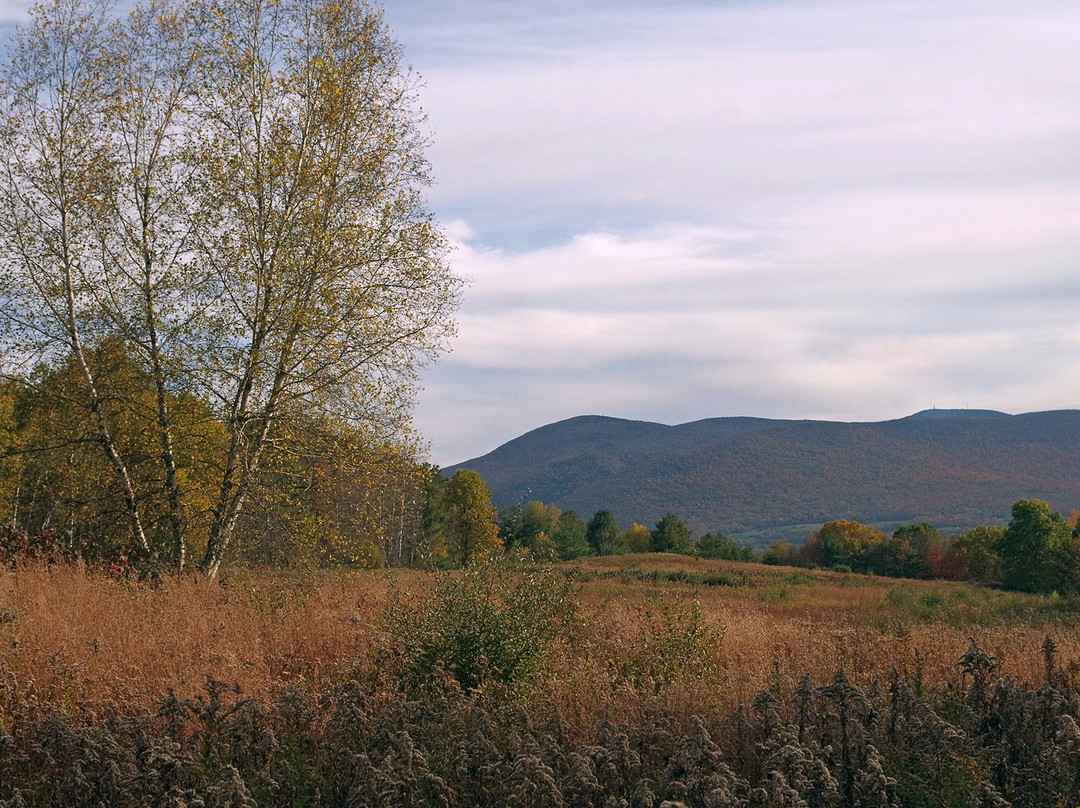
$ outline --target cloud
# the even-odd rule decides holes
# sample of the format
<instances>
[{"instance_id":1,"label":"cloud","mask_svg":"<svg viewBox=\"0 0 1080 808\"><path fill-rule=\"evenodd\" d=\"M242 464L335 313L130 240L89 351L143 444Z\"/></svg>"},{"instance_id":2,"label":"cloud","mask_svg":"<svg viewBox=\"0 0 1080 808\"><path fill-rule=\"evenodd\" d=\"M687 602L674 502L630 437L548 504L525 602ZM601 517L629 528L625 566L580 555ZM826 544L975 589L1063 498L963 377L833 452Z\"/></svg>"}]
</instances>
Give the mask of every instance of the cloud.
<instances>
[{"instance_id":1,"label":"cloud","mask_svg":"<svg viewBox=\"0 0 1080 808\"><path fill-rule=\"evenodd\" d=\"M432 440L435 461L445 464L479 455L535 426L585 412L673 423L722 414L876 420L935 405L989 407L1012 411L1080 406L1080 274L1080 73L1075 66L1080 7L1074 0L804 0L537 0L528 4L480 0L396 0L386 4L385 18L426 83L420 95L432 133L430 205L455 243L454 268L469 279L453 352L427 371L416 423ZM0 0L0 27L24 16L29 2Z\"/></svg>"},{"instance_id":2,"label":"cloud","mask_svg":"<svg viewBox=\"0 0 1080 808\"><path fill-rule=\"evenodd\" d=\"M426 433L438 437L435 456L444 464L472 457L543 423L587 412L671 422L728 414L868 420L900 416L930 406L987 406L1013 411L1080 405L1080 323L1073 317L1080 300L1073 259L1080 244L1068 229L1070 206L1058 221L1038 216L1034 235L1019 223L1016 234L989 215L986 243L971 238L970 217L961 214L928 235L918 227L862 232L851 238L832 238L824 226L848 206L788 222L785 242L767 242L757 232L695 227L668 228L632 237L596 232L527 253L510 253L462 241L454 263L475 280L461 313L461 327L454 351L429 376L419 415ZM971 197L892 201L901 208L1011 210L1010 204L980 192ZM1029 189L1021 207L1052 212L1063 201L1053 187L1044 196ZM882 220L863 199L855 230ZM1042 266L1033 271L1028 255L1042 255Z\"/></svg>"},{"instance_id":3,"label":"cloud","mask_svg":"<svg viewBox=\"0 0 1080 808\"><path fill-rule=\"evenodd\" d=\"M3 0L0 3L0 24L16 23L24 21L27 17L27 13L34 4L31 0Z\"/></svg>"},{"instance_id":4,"label":"cloud","mask_svg":"<svg viewBox=\"0 0 1080 808\"><path fill-rule=\"evenodd\" d=\"M426 100L437 135L432 157L440 183L434 194L435 203L466 211L480 233L493 244L524 227L557 242L591 228L651 220L740 223L746 214L811 200L820 193L862 189L869 184L897 187L987 182L1027 182L1059 179L1080 133L1073 41L1061 32L1080 27L1080 8L1060 3L1014 4L814 3L796 4L652 5L649 26L622 26L636 35L566 42L558 54L515 59L464 61L431 72ZM613 19L645 17L644 6L632 4ZM526 42L518 29L508 25L504 41Z\"/></svg>"},{"instance_id":5,"label":"cloud","mask_svg":"<svg viewBox=\"0 0 1080 808\"><path fill-rule=\"evenodd\" d=\"M444 464L480 454L532 427L588 411L672 423L723 414L878 421L930 406L974 406L1016 411L1080 406L1080 331L1073 321L1080 295L1074 260L1080 253L1080 77L1073 65L1080 8L1064 2L934 4L845 2L628 5L613 15L614 31L570 35L546 48L511 47L513 59L476 52L431 73L436 209L469 220L454 263L472 278L455 353L431 374L418 417ZM502 43L528 41L526 28L498 22Z\"/></svg>"}]
</instances>

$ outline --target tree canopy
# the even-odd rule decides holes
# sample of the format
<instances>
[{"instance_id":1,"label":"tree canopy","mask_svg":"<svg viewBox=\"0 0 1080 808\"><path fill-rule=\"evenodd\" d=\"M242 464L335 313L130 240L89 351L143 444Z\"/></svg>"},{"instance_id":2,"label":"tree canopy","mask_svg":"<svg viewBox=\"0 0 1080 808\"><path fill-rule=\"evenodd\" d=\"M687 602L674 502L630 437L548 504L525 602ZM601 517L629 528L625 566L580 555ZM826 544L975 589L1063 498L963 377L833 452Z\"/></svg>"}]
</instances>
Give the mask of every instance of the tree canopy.
<instances>
[{"instance_id":1,"label":"tree canopy","mask_svg":"<svg viewBox=\"0 0 1080 808\"><path fill-rule=\"evenodd\" d=\"M1002 582L1007 588L1025 591L1049 593L1073 587L1072 570L1075 559L1070 547L1071 531L1060 513L1052 511L1047 502L1025 499L1013 503L1011 520L1001 537L999 547L1001 559Z\"/></svg>"},{"instance_id":2,"label":"tree canopy","mask_svg":"<svg viewBox=\"0 0 1080 808\"><path fill-rule=\"evenodd\" d=\"M820 563L826 566L846 565L851 566L859 566L870 548L883 542L885 538L883 532L876 528L849 519L838 519L826 523L807 541L807 551Z\"/></svg>"},{"instance_id":3,"label":"tree canopy","mask_svg":"<svg viewBox=\"0 0 1080 808\"><path fill-rule=\"evenodd\" d=\"M651 545L654 552L665 552L692 555L695 551L692 534L686 526L677 516L670 512L663 515L651 533Z\"/></svg>"},{"instance_id":4,"label":"tree canopy","mask_svg":"<svg viewBox=\"0 0 1080 808\"><path fill-rule=\"evenodd\" d=\"M698 553L702 558L711 559L723 559L737 561L749 562L758 560L758 555L752 547L737 543L721 533L708 532L699 539L698 546Z\"/></svg>"},{"instance_id":5,"label":"tree canopy","mask_svg":"<svg viewBox=\"0 0 1080 808\"><path fill-rule=\"evenodd\" d=\"M595 555L609 555L621 553L625 550L622 533L619 528L612 513L606 510L601 510L594 514L587 524L586 533L587 542Z\"/></svg>"}]
</instances>

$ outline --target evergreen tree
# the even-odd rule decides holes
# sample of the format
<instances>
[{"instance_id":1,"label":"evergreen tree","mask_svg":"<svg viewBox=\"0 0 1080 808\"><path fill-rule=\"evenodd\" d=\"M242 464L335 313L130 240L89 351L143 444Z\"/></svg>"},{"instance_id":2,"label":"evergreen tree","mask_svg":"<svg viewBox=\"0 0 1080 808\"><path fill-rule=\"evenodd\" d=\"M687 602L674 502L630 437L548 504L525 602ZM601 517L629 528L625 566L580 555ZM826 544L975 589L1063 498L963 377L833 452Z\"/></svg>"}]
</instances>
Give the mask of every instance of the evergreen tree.
<instances>
[{"instance_id":1,"label":"evergreen tree","mask_svg":"<svg viewBox=\"0 0 1080 808\"><path fill-rule=\"evenodd\" d=\"M651 544L654 552L664 552L688 555L693 555L695 551L691 532L677 516L669 512L662 517L651 534Z\"/></svg>"},{"instance_id":2,"label":"evergreen tree","mask_svg":"<svg viewBox=\"0 0 1080 808\"><path fill-rule=\"evenodd\" d=\"M751 546L739 544L720 533L709 532L702 536L698 543L698 554L703 558L750 562L759 560L756 552Z\"/></svg>"},{"instance_id":3,"label":"evergreen tree","mask_svg":"<svg viewBox=\"0 0 1080 808\"><path fill-rule=\"evenodd\" d=\"M622 534L611 512L606 510L601 510L595 514L589 522L586 529L586 537L589 545L596 555L611 555L621 553L625 551Z\"/></svg>"},{"instance_id":4,"label":"evergreen tree","mask_svg":"<svg viewBox=\"0 0 1080 808\"><path fill-rule=\"evenodd\" d=\"M559 557L564 560L570 560L590 556L593 552L586 538L586 525L573 510L566 510L561 515L553 538Z\"/></svg>"},{"instance_id":5,"label":"evergreen tree","mask_svg":"<svg viewBox=\"0 0 1080 808\"><path fill-rule=\"evenodd\" d=\"M423 562L429 567L442 567L448 562L448 552L446 534L448 519L448 510L446 496L448 481L442 476L437 467L432 467L425 483L418 554Z\"/></svg>"}]
</instances>

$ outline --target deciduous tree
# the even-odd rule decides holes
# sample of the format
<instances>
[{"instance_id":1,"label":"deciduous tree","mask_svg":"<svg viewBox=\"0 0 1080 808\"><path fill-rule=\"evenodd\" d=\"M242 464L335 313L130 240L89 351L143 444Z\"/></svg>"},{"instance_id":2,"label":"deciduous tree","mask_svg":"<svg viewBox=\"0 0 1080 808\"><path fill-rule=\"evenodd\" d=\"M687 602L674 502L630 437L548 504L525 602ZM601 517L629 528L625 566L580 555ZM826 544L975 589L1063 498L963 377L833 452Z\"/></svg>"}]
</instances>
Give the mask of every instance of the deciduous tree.
<instances>
[{"instance_id":1,"label":"deciduous tree","mask_svg":"<svg viewBox=\"0 0 1080 808\"><path fill-rule=\"evenodd\" d=\"M492 503L490 491L480 474L472 470L463 469L456 471L447 485L445 495L447 510L445 532L447 540L449 560L456 566L469 567L495 556L502 551L503 544L498 535L497 511Z\"/></svg>"},{"instance_id":2,"label":"deciduous tree","mask_svg":"<svg viewBox=\"0 0 1080 808\"><path fill-rule=\"evenodd\" d=\"M417 364L437 351L450 332L458 284L445 265L446 242L425 207L421 191L429 182L415 102L416 81L403 66L399 47L388 35L380 14L354 0L231 0L215 5L201 109L202 130L193 161L201 191L196 237L216 291L202 371L194 375L202 391L215 401L230 432L215 514L201 566L212 573L220 562L246 497L247 484L279 422L313 409L349 421L382 440L406 433Z\"/></svg>"},{"instance_id":3,"label":"deciduous tree","mask_svg":"<svg viewBox=\"0 0 1080 808\"><path fill-rule=\"evenodd\" d=\"M950 548L957 558L960 568L960 574L963 579L981 582L1001 581L1001 558L999 551L1005 528L998 526L982 525L971 529L953 538L950 542Z\"/></svg>"},{"instance_id":4,"label":"deciduous tree","mask_svg":"<svg viewBox=\"0 0 1080 808\"><path fill-rule=\"evenodd\" d=\"M34 8L29 26L19 29L9 46L9 60L3 75L3 106L0 112L0 282L0 324L5 343L4 371L25 383L36 363L60 364L70 360L81 380L72 401L90 413L97 441L122 492L132 546L149 554L150 546L131 467L109 415L90 352L102 338L103 319L96 303L97 291L106 286L106 260L99 248L103 214L116 190L107 109L111 89L106 44L110 39L106 3L57 0Z\"/></svg>"},{"instance_id":5,"label":"deciduous tree","mask_svg":"<svg viewBox=\"0 0 1080 808\"><path fill-rule=\"evenodd\" d=\"M933 573L932 567L935 560L940 558L942 549L938 530L931 524L925 523L902 525L896 528L890 538L883 543L873 544L870 565L876 573L895 577L918 578L930 577Z\"/></svg>"},{"instance_id":6,"label":"deciduous tree","mask_svg":"<svg viewBox=\"0 0 1080 808\"><path fill-rule=\"evenodd\" d=\"M1060 513L1052 511L1047 502L1026 499L1017 501L1012 507L1012 518L1001 539L999 547L1003 586L1022 591L1047 593L1072 587L1071 574L1075 561L1070 545L1070 531Z\"/></svg>"},{"instance_id":7,"label":"deciduous tree","mask_svg":"<svg viewBox=\"0 0 1080 808\"><path fill-rule=\"evenodd\" d=\"M882 544L885 539L884 533L878 529L852 520L840 519L825 523L807 542L807 551L813 560L825 566L848 565L854 568L865 567L867 555L873 548Z\"/></svg>"},{"instance_id":8,"label":"deciduous tree","mask_svg":"<svg viewBox=\"0 0 1080 808\"><path fill-rule=\"evenodd\" d=\"M541 557L548 557L553 551L553 538L557 532L562 511L556 505L547 505L539 501L533 500L521 505L512 506L501 513L499 519L500 535L507 547L522 547Z\"/></svg>"},{"instance_id":9,"label":"deciduous tree","mask_svg":"<svg viewBox=\"0 0 1080 808\"><path fill-rule=\"evenodd\" d=\"M775 565L790 566L795 565L801 561L799 552L791 542L786 540L781 539L772 542L762 555L762 562L766 564Z\"/></svg>"},{"instance_id":10,"label":"deciduous tree","mask_svg":"<svg viewBox=\"0 0 1080 808\"><path fill-rule=\"evenodd\" d=\"M202 571L216 574L271 453L294 450L305 423L341 423L371 446L410 446L409 414L418 367L435 356L450 335L460 283L446 265L446 242L425 206L422 193L429 181L415 81L378 11L357 0L196 0L183 6L163 0L147 0L125 17L113 19L105 0L46 0L9 48L0 115L0 289L6 375L28 385L34 365L73 363L81 381L72 402L90 414L99 444L122 493L132 544L147 551L158 547L142 509L148 495L168 502L163 528L171 564L183 567L188 544L200 548ZM205 529L192 537L191 498L180 470L178 419L170 405L180 393L203 400L223 428L225 440L216 459L216 491ZM113 399L107 408L91 353L108 340L117 340L154 389L151 407L132 400L126 410L155 441L160 474L137 480Z\"/></svg>"},{"instance_id":11,"label":"deciduous tree","mask_svg":"<svg viewBox=\"0 0 1080 808\"><path fill-rule=\"evenodd\" d=\"M636 523L632 523L627 529L624 535L624 542L627 552L634 553L648 553L651 549L651 535L649 530L646 526Z\"/></svg>"}]
</instances>

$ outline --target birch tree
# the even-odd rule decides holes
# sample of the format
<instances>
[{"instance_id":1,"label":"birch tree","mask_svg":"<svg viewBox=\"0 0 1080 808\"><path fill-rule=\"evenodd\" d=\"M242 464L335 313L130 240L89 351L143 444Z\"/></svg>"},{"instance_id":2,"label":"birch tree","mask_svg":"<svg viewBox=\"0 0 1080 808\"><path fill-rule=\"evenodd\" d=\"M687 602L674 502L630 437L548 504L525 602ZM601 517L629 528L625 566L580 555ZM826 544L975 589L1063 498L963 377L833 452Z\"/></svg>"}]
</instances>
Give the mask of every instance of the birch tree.
<instances>
[{"instance_id":1,"label":"birch tree","mask_svg":"<svg viewBox=\"0 0 1080 808\"><path fill-rule=\"evenodd\" d=\"M98 244L106 266L104 281L96 290L96 307L108 331L118 332L152 379L155 393L153 427L160 449L162 484L167 498L168 552L173 565L181 570L186 564L183 493L177 466L175 424L169 391L189 387L178 368L187 359L186 332L202 301L196 295L204 284L192 267L195 257L191 242L191 168L184 159L195 96L197 69L203 48L198 14L176 9L161 0L152 0L132 10L126 21L114 24L103 46L109 93L104 106L111 149L113 179L109 198L99 218Z\"/></svg>"},{"instance_id":2,"label":"birch tree","mask_svg":"<svg viewBox=\"0 0 1080 808\"><path fill-rule=\"evenodd\" d=\"M246 479L256 472L278 422L314 411L358 425L373 435L401 434L406 427L418 361L431 356L449 334L459 285L445 265L445 241L425 207L421 191L429 183L415 103L415 81L401 65L401 53L376 12L355 2L241 0L215 6L200 131L203 135L194 156L204 205L197 220L201 255L220 291L207 316L213 338L200 353L206 363L193 374L208 397L213 397L230 432L214 519L201 567L214 573L231 539L247 495Z\"/></svg>"},{"instance_id":3,"label":"birch tree","mask_svg":"<svg viewBox=\"0 0 1080 808\"><path fill-rule=\"evenodd\" d=\"M105 266L94 244L112 178L105 103L109 90L102 44L109 36L106 4L58 1L33 9L31 23L10 44L12 55L4 75L4 109L0 129L3 169L0 179L0 236L3 252L0 262L0 293L7 346L5 368L22 366L24 380L33 362L55 363L70 357L81 374L83 391L76 401L92 415L98 440L122 488L134 546L149 553L149 545L130 468L105 409L96 374L88 355L92 345L102 337L93 298L105 279Z\"/></svg>"},{"instance_id":4,"label":"birch tree","mask_svg":"<svg viewBox=\"0 0 1080 808\"><path fill-rule=\"evenodd\" d=\"M159 444L160 472L151 482L168 503L163 538L155 539L175 567L184 567L188 545L201 549L200 569L213 576L225 558L269 449L303 454L290 421L340 423L378 445L406 445L418 367L435 357L451 334L460 283L447 266L445 240L425 206L422 192L429 182L416 82L378 12L356 0L197 0L187 5L150 0L114 22L97 0L53 0L37 8L13 47L4 83L3 142L7 152L0 215L6 354L28 365L76 358L84 370L85 407L101 413L86 344L118 339L155 385L156 403L143 419ZM227 436L216 455L217 481L205 535L191 536L176 441L182 439L171 403L178 394L206 401ZM125 489L134 540L149 550L137 491L108 417L98 416L99 439Z\"/></svg>"}]
</instances>

